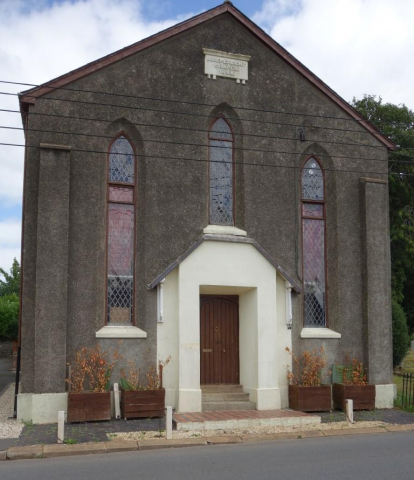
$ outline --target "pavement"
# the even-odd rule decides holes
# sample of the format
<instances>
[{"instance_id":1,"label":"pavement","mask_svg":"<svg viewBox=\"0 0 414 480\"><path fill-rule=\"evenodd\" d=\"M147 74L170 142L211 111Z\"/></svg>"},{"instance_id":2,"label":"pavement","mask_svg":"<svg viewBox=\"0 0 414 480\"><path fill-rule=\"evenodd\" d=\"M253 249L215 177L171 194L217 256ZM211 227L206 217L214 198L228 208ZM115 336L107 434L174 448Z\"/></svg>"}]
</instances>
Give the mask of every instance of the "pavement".
<instances>
[{"instance_id":1,"label":"pavement","mask_svg":"<svg viewBox=\"0 0 414 480\"><path fill-rule=\"evenodd\" d=\"M296 439L282 438L278 440L231 444L201 445L190 449L182 448L172 448L160 451L155 449L104 453L105 447L94 444L94 455L73 456L53 458L46 458L49 447L38 447L39 456L44 456L41 460L0 462L1 480L47 480L52 479L71 480L75 477L90 480L105 480L137 478L141 480L183 480L190 479L205 480L215 478L222 480L250 480L254 479L269 480L296 480L300 479L313 480L388 480L393 477L402 480L412 480L414 468L412 449L414 441L414 431L405 430L400 432L387 432L379 434L358 433L358 434Z\"/></svg>"},{"instance_id":2,"label":"pavement","mask_svg":"<svg viewBox=\"0 0 414 480\"><path fill-rule=\"evenodd\" d=\"M165 418L127 420L113 420L106 422L93 422L87 423L65 424L65 438L76 443L97 442L106 442L108 438L107 434L124 432L143 431L165 431ZM30 424L26 424L23 429L19 438L14 440L14 445L19 446L26 446L40 444L56 444L57 432L57 424L36 425Z\"/></svg>"},{"instance_id":3,"label":"pavement","mask_svg":"<svg viewBox=\"0 0 414 480\"><path fill-rule=\"evenodd\" d=\"M103 442L107 441L107 434L123 432L148 431L165 431L165 418L155 419L116 420L112 420L108 422L99 422L68 424L65 425L65 438L70 439L78 444L92 442ZM40 444L51 445L56 443L57 433L57 424L41 425L26 424L23 429L19 439L12 439L12 444L18 446L26 446ZM393 409L391 410L381 410L354 412L354 416L355 422L362 421L381 421L392 424L414 424L414 414L401 410ZM331 413L317 413L322 419L322 423L346 421L345 413L338 411L334 411ZM0 439L0 451L2 450Z\"/></svg>"},{"instance_id":4,"label":"pavement","mask_svg":"<svg viewBox=\"0 0 414 480\"><path fill-rule=\"evenodd\" d=\"M2 393L6 388L7 388L9 384L14 382L15 380L16 373L15 371L11 371L12 365L12 359L0 359L0 397Z\"/></svg>"},{"instance_id":5,"label":"pavement","mask_svg":"<svg viewBox=\"0 0 414 480\"><path fill-rule=\"evenodd\" d=\"M409 424L414 423L414 414L406 411L395 408L393 409L380 409L369 411L354 411L354 422L363 421L381 421L392 424ZM321 418L321 423L326 423L346 421L346 416L344 412L337 410L330 412L318 412L318 414Z\"/></svg>"},{"instance_id":6,"label":"pavement","mask_svg":"<svg viewBox=\"0 0 414 480\"><path fill-rule=\"evenodd\" d=\"M164 438L134 441L117 439L110 441L93 443L49 445L13 446L0 453L0 460L22 460L98 454L144 450L155 450L169 448L199 447L211 445L248 444L273 441L300 440L304 439L329 438L364 435L386 435L390 438L397 433L405 433L414 432L414 424L407 425L395 425L359 428L355 427L325 430L310 430L269 434L222 435L199 438L189 438L168 440Z\"/></svg>"}]
</instances>

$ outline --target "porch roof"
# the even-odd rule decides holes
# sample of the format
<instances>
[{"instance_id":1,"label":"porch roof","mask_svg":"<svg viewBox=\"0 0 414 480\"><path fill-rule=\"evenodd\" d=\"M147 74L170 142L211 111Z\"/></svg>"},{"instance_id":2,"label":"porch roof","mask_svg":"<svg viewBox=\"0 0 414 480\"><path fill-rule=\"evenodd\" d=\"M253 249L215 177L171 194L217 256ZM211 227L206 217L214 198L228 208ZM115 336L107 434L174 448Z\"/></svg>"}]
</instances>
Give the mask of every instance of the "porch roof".
<instances>
[{"instance_id":1,"label":"porch roof","mask_svg":"<svg viewBox=\"0 0 414 480\"><path fill-rule=\"evenodd\" d=\"M156 287L159 283L194 251L205 241L214 241L251 244L267 259L267 261L273 265L279 275L291 284L294 291L298 294L302 292L302 288L299 283L290 276L258 243L256 240L250 238L239 236L227 235L205 234L200 237L200 239L191 246L187 250L156 277L152 282L146 286L150 290Z\"/></svg>"}]
</instances>

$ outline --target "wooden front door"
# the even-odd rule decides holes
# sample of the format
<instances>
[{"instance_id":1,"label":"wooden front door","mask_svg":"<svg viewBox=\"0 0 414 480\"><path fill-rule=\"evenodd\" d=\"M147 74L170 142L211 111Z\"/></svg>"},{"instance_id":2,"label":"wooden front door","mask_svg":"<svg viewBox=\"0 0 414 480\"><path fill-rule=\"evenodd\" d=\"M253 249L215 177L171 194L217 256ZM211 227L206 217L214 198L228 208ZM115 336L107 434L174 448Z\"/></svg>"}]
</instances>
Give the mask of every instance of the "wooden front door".
<instances>
[{"instance_id":1,"label":"wooden front door","mask_svg":"<svg viewBox=\"0 0 414 480\"><path fill-rule=\"evenodd\" d=\"M239 384L239 333L238 300L238 296L225 296L201 295L200 302L200 332L201 340L200 344L201 364L201 384Z\"/></svg>"}]
</instances>

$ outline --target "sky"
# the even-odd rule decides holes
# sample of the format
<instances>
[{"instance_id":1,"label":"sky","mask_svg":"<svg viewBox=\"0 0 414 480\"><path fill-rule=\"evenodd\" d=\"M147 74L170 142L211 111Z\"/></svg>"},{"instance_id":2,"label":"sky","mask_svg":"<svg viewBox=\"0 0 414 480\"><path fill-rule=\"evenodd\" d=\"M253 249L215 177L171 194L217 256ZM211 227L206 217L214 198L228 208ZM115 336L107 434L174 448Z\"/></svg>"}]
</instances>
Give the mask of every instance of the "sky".
<instances>
[{"instance_id":1,"label":"sky","mask_svg":"<svg viewBox=\"0 0 414 480\"><path fill-rule=\"evenodd\" d=\"M414 110L414 27L414 0L234 0L233 4L249 17L346 100L351 101L353 97L362 98L364 94L380 95L384 102L403 104ZM171 26L178 22L218 5L222 1L196 0L0 0L0 80L36 84L42 83ZM23 147L0 146L0 267L9 270L14 257L20 260L21 209L23 173ZM22 144L24 140L21 130L0 129L0 143ZM0 126L22 128L20 114L0 112ZM0 95L0 109L19 110L16 96ZM0 83L0 92L16 93L29 87Z\"/></svg>"}]
</instances>

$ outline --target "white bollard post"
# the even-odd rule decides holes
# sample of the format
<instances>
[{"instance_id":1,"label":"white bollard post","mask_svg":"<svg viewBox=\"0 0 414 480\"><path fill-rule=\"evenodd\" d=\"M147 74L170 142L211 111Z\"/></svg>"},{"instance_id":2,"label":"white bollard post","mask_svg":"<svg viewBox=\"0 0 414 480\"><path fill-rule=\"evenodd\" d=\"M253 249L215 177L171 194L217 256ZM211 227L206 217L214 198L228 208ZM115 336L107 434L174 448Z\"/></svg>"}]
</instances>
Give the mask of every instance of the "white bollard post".
<instances>
[{"instance_id":1,"label":"white bollard post","mask_svg":"<svg viewBox=\"0 0 414 480\"><path fill-rule=\"evenodd\" d=\"M58 444L62 444L64 441L64 428L65 416L65 412L63 411L58 411L58 423L57 442Z\"/></svg>"},{"instance_id":2,"label":"white bollard post","mask_svg":"<svg viewBox=\"0 0 414 480\"><path fill-rule=\"evenodd\" d=\"M114 395L114 399L115 417L116 419L120 419L121 418L120 407L120 394L119 390L118 383L114 383L113 387Z\"/></svg>"},{"instance_id":3,"label":"white bollard post","mask_svg":"<svg viewBox=\"0 0 414 480\"><path fill-rule=\"evenodd\" d=\"M172 408L171 406L167 406L166 409L166 438L168 439L172 439Z\"/></svg>"},{"instance_id":4,"label":"white bollard post","mask_svg":"<svg viewBox=\"0 0 414 480\"><path fill-rule=\"evenodd\" d=\"M353 412L353 400L351 399L346 399L345 402L346 415L348 426L349 426L354 423Z\"/></svg>"}]
</instances>

